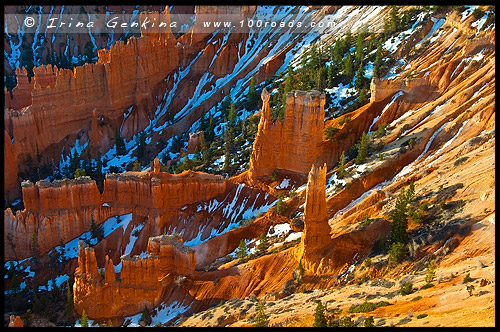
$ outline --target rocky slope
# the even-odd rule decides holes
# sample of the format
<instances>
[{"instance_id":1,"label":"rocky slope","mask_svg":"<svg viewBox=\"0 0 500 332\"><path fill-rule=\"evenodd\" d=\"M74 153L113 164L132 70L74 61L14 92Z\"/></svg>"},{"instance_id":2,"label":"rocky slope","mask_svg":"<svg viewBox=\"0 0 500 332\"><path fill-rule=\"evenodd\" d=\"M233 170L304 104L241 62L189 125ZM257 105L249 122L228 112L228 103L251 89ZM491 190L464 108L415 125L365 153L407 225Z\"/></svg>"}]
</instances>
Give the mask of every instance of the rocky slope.
<instances>
[{"instance_id":1,"label":"rocky slope","mask_svg":"<svg viewBox=\"0 0 500 332\"><path fill-rule=\"evenodd\" d=\"M492 8L447 8L443 10L418 7L405 31L396 31L383 45L389 63L382 77L369 80L369 101L349 109L355 99L343 97L338 105L335 101L344 84L318 90L289 92L283 96L284 117L275 116L276 95L282 82L263 84L260 118L248 163L248 170L226 179L218 175L190 171L169 175L156 158L146 170L106 175L102 195L94 181L84 177L76 180L24 182L22 188L24 211L5 210L5 261L28 274L33 254L31 234L37 234L42 264L55 251L64 248L66 263L64 272L73 282L75 311L79 317L84 310L96 324L130 325L251 326L257 323L259 301L264 304L265 323L270 326L313 326L317 300L323 302L327 319L341 325L348 320L361 327L371 315L376 326L494 326L495 248L495 25L486 23ZM120 88L102 98L120 103L128 97L136 98L109 109L123 128L142 102L144 112L151 112L150 122L144 121L148 138L156 139L155 128L171 132L188 129L200 117L201 109L195 98L202 98L209 109L223 98L203 89L210 80L225 78L214 90L237 97L237 88L228 88L237 81L242 93L246 76L258 73L263 81L282 66L269 67L259 62L266 57L300 68L297 58L288 57L290 50L273 37L283 52L263 51L238 74L231 75L247 52L235 58L237 36L223 33L225 46L211 46L203 36L190 34L176 38L167 34L158 39L148 34L99 53L99 63L76 68L75 73L90 68L118 66L111 54L129 54L118 50L150 43L175 48L174 42L192 46L178 51L179 58L155 73L155 66L136 75L162 86L166 77L166 96L175 93L176 99L159 98L161 88L129 91ZM343 36L349 26L353 33L361 27L344 17L361 18L361 22L371 22L390 9L343 7L286 12L314 16L331 10L338 27L322 30L317 45L326 47L334 36ZM409 203L407 240L402 258L394 259L394 249L388 250L393 236L400 193L411 185L416 189ZM95 147L106 150L105 137L114 135L99 128L95 111L90 108L85 111L89 128L98 128ZM16 127L12 102L6 114L6 153L16 155L18 137L11 141L9 131ZM167 106L188 114L167 127L162 114ZM34 101L20 113L28 113L36 98L46 98L36 78L34 86L25 85ZM47 271L35 273L43 283L63 272ZM263 8L241 7L237 13L265 15ZM190 65L173 64L185 55L200 53ZM365 159L359 160L363 133L368 133ZM102 227L103 235L96 239L92 231L93 222ZM179 84L186 76L198 82L198 87ZM428 281L430 261L435 261L435 277ZM191 144L203 149L205 138L195 141ZM129 138L142 126L130 125ZM373 23L371 27L380 33L384 28ZM411 282L408 296L401 288ZM169 75L179 75L171 87ZM52 81L48 74L43 82L49 87ZM465 274L470 273L471 283L464 283ZM10 287L13 279L8 275L4 282ZM214 9L196 7L195 13ZM180 75L178 65L190 70ZM133 113L122 114L133 103ZM338 157L345 152L345 166ZM369 306L384 301L379 308Z\"/></svg>"}]
</instances>

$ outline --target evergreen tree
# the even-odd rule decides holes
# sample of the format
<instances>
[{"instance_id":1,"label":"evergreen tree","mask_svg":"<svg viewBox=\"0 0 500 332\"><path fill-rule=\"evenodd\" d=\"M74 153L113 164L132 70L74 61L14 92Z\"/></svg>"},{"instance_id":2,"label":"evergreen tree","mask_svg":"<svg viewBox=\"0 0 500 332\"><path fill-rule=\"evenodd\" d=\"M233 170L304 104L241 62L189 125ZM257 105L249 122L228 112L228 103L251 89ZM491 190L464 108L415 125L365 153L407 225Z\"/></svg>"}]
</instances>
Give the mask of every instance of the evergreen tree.
<instances>
[{"instance_id":1,"label":"evergreen tree","mask_svg":"<svg viewBox=\"0 0 500 332\"><path fill-rule=\"evenodd\" d=\"M374 327L374 320L373 316L370 316L364 320L364 327Z\"/></svg>"},{"instance_id":2,"label":"evergreen tree","mask_svg":"<svg viewBox=\"0 0 500 332\"><path fill-rule=\"evenodd\" d=\"M407 196L406 195L407 204L411 204L413 201L415 193L415 186L414 181L411 181L410 186L409 184L408 190L406 194Z\"/></svg>"},{"instance_id":3,"label":"evergreen tree","mask_svg":"<svg viewBox=\"0 0 500 332\"><path fill-rule=\"evenodd\" d=\"M330 64L327 71L327 87L331 89L332 87L333 89L334 81L335 77L334 66L333 64Z\"/></svg>"},{"instance_id":4,"label":"evergreen tree","mask_svg":"<svg viewBox=\"0 0 500 332\"><path fill-rule=\"evenodd\" d=\"M318 301L317 306L315 310L314 318L314 322L313 327L325 327L327 326L327 322L325 316L325 309L321 302L322 301Z\"/></svg>"},{"instance_id":5,"label":"evergreen tree","mask_svg":"<svg viewBox=\"0 0 500 332\"><path fill-rule=\"evenodd\" d=\"M378 78L380 77L380 68L382 57L382 40L379 38L377 46L376 56L373 67L373 77Z\"/></svg>"},{"instance_id":6,"label":"evergreen tree","mask_svg":"<svg viewBox=\"0 0 500 332\"><path fill-rule=\"evenodd\" d=\"M146 135L144 131L142 131L136 136L135 141L137 148L135 151L135 155L140 159L142 159L144 155L145 151L146 144L145 139L146 139Z\"/></svg>"},{"instance_id":7,"label":"evergreen tree","mask_svg":"<svg viewBox=\"0 0 500 332\"><path fill-rule=\"evenodd\" d=\"M210 115L209 119L209 123L206 135L206 139L207 141L211 142L214 140L215 136L215 122L212 115Z\"/></svg>"},{"instance_id":8,"label":"evergreen tree","mask_svg":"<svg viewBox=\"0 0 500 332\"><path fill-rule=\"evenodd\" d=\"M434 260L431 260L428 265L425 280L427 284L429 284L433 282L435 278L436 274L436 265Z\"/></svg>"},{"instance_id":9,"label":"evergreen tree","mask_svg":"<svg viewBox=\"0 0 500 332\"><path fill-rule=\"evenodd\" d=\"M248 255L248 251L244 240L242 239L241 239L238 247L236 252L236 256L241 259L247 256Z\"/></svg>"},{"instance_id":10,"label":"evergreen tree","mask_svg":"<svg viewBox=\"0 0 500 332\"><path fill-rule=\"evenodd\" d=\"M363 88L364 84L364 67L362 63L360 63L358 69L356 73L356 81L355 85L356 89L360 90Z\"/></svg>"},{"instance_id":11,"label":"evergreen tree","mask_svg":"<svg viewBox=\"0 0 500 332\"><path fill-rule=\"evenodd\" d=\"M228 117L229 125L230 127L234 126L235 122L235 121L237 114L236 108L234 102L231 102L228 112Z\"/></svg>"},{"instance_id":12,"label":"evergreen tree","mask_svg":"<svg viewBox=\"0 0 500 332\"><path fill-rule=\"evenodd\" d=\"M95 176L97 181L99 181L103 180L102 165L101 155L100 151L97 152L96 163L96 167Z\"/></svg>"},{"instance_id":13,"label":"evergreen tree","mask_svg":"<svg viewBox=\"0 0 500 332\"><path fill-rule=\"evenodd\" d=\"M283 193L279 193L278 198L278 200L276 204L276 213L280 215L281 215L284 213L288 206L286 202L284 202L285 196Z\"/></svg>"},{"instance_id":14,"label":"evergreen tree","mask_svg":"<svg viewBox=\"0 0 500 332\"><path fill-rule=\"evenodd\" d=\"M228 128L228 127L227 123L224 127L224 139L225 143L224 145L225 153L224 168L224 172L227 173L229 172L231 164L231 158L230 151L232 147L231 145L232 139L231 134Z\"/></svg>"},{"instance_id":15,"label":"evergreen tree","mask_svg":"<svg viewBox=\"0 0 500 332\"><path fill-rule=\"evenodd\" d=\"M88 317L84 309L83 310L80 322L81 327L88 327Z\"/></svg>"},{"instance_id":16,"label":"evergreen tree","mask_svg":"<svg viewBox=\"0 0 500 332\"><path fill-rule=\"evenodd\" d=\"M368 146L369 142L368 140L368 136L364 131L358 145L358 152L355 160L356 164L362 164L365 160L368 154Z\"/></svg>"},{"instance_id":17,"label":"evergreen tree","mask_svg":"<svg viewBox=\"0 0 500 332\"><path fill-rule=\"evenodd\" d=\"M254 109L257 108L258 96L256 92L255 85L255 79L253 76L250 81L249 92L248 97L249 107L250 109Z\"/></svg>"},{"instance_id":18,"label":"evergreen tree","mask_svg":"<svg viewBox=\"0 0 500 332\"><path fill-rule=\"evenodd\" d=\"M136 171L136 172L140 171L141 167L141 164L138 159L136 159L133 164L133 165L132 171Z\"/></svg>"},{"instance_id":19,"label":"evergreen tree","mask_svg":"<svg viewBox=\"0 0 500 332\"><path fill-rule=\"evenodd\" d=\"M396 6L393 6L390 12L390 26L391 32L395 32L399 30L400 26L400 21L397 8Z\"/></svg>"},{"instance_id":20,"label":"evergreen tree","mask_svg":"<svg viewBox=\"0 0 500 332\"><path fill-rule=\"evenodd\" d=\"M337 174L337 178L339 179L343 179L344 178L346 174L345 163L345 153L346 152L342 151L341 155L340 155L337 168L338 168Z\"/></svg>"},{"instance_id":21,"label":"evergreen tree","mask_svg":"<svg viewBox=\"0 0 500 332\"><path fill-rule=\"evenodd\" d=\"M360 65L363 59L364 55L364 39L365 35L361 30L358 34L357 39L357 41L355 49L355 65L358 66Z\"/></svg>"},{"instance_id":22,"label":"evergreen tree","mask_svg":"<svg viewBox=\"0 0 500 332\"><path fill-rule=\"evenodd\" d=\"M257 310L257 314L255 319L255 323L254 326L257 327L267 327L268 322L267 321L267 317L265 314L265 306L263 302L259 300Z\"/></svg>"},{"instance_id":23,"label":"evergreen tree","mask_svg":"<svg viewBox=\"0 0 500 332\"><path fill-rule=\"evenodd\" d=\"M350 53L347 53L346 57L344 60L344 73L347 77L351 78L353 74L353 66L351 57Z\"/></svg>"},{"instance_id":24,"label":"evergreen tree","mask_svg":"<svg viewBox=\"0 0 500 332\"><path fill-rule=\"evenodd\" d=\"M67 320L70 320L72 315L73 309L74 307L73 296L69 282L69 280L68 279L66 284L67 290L67 294L66 292L67 297L64 314Z\"/></svg>"},{"instance_id":25,"label":"evergreen tree","mask_svg":"<svg viewBox=\"0 0 500 332\"><path fill-rule=\"evenodd\" d=\"M306 57L307 52L304 52L304 54L302 57L301 61L301 65L299 75L298 89L304 91L310 90L309 89L309 79L307 73L307 69L308 65L307 56Z\"/></svg>"},{"instance_id":26,"label":"evergreen tree","mask_svg":"<svg viewBox=\"0 0 500 332\"><path fill-rule=\"evenodd\" d=\"M293 90L295 84L294 79L294 71L292 65L289 65L287 70L287 74L285 86L285 97L287 93Z\"/></svg>"},{"instance_id":27,"label":"evergreen tree","mask_svg":"<svg viewBox=\"0 0 500 332\"><path fill-rule=\"evenodd\" d=\"M123 139L119 133L118 128L115 132L115 139L116 151L117 155L124 155L126 151L125 143Z\"/></svg>"},{"instance_id":28,"label":"evergreen tree","mask_svg":"<svg viewBox=\"0 0 500 332\"><path fill-rule=\"evenodd\" d=\"M393 243L406 243L407 239L407 230L408 226L407 219L407 196L404 188L402 188L397 198L394 210L392 212L389 217L392 221L390 233L390 238Z\"/></svg>"},{"instance_id":29,"label":"evergreen tree","mask_svg":"<svg viewBox=\"0 0 500 332\"><path fill-rule=\"evenodd\" d=\"M317 72L316 89L320 91L324 89L326 86L327 76L327 72L326 67L321 67Z\"/></svg>"},{"instance_id":30,"label":"evergreen tree","mask_svg":"<svg viewBox=\"0 0 500 332\"><path fill-rule=\"evenodd\" d=\"M268 246L268 240L266 234L267 233L262 233L262 234L259 239L259 243L257 247L257 248L261 254L265 254L267 250Z\"/></svg>"},{"instance_id":31,"label":"evergreen tree","mask_svg":"<svg viewBox=\"0 0 500 332\"><path fill-rule=\"evenodd\" d=\"M76 179L83 176L86 176L86 172L85 169L83 169L77 168L74 173L74 178Z\"/></svg>"}]
</instances>

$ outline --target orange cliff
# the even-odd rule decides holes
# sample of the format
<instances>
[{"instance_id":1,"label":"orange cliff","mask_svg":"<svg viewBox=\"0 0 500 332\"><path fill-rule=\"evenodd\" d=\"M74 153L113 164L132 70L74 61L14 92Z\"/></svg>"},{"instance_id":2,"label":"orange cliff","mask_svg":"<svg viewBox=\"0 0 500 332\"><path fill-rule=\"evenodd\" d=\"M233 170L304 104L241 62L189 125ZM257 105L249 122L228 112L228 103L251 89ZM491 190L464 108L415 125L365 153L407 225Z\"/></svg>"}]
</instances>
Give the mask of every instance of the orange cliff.
<instances>
[{"instance_id":1,"label":"orange cliff","mask_svg":"<svg viewBox=\"0 0 500 332\"><path fill-rule=\"evenodd\" d=\"M107 257L104 269L104 278L99 273L94 249L84 245L82 240L79 244L78 266L75 272L75 282L73 286L75 310L81 315L83 310L93 319L107 318L125 316L137 313L143 310L146 305L150 310L162 301L164 293L175 286L174 280L178 277L182 279L193 275L196 264L196 258L194 250L182 244L182 239L171 235L165 235L149 238L147 249L148 256L144 258L132 257L125 255L121 257L122 267L119 280L117 280L112 260Z\"/></svg>"},{"instance_id":2,"label":"orange cliff","mask_svg":"<svg viewBox=\"0 0 500 332\"><path fill-rule=\"evenodd\" d=\"M5 91L6 100L4 116L8 135L14 139L15 162L19 165L21 171L26 169L24 162L30 157L35 160L37 147L42 155L47 148L62 141L70 134L77 134L82 131L87 132L97 129L92 124L92 119L99 115L115 127L122 123L124 111L133 106L132 113L123 125L122 136L129 137L146 126L152 116L150 110L155 109L157 92L165 77L178 67L188 54L195 51L175 46L176 40L168 28L158 34L143 34L141 38L132 37L125 42L118 42L107 49L98 50L98 62L77 67L73 70L59 69L51 65L35 67L33 77L29 83L25 69L17 69L17 86L12 90L12 99L9 93ZM163 13L155 13L162 16L162 20L169 22L168 5ZM100 134L90 133L94 138ZM91 142L94 146L100 142Z\"/></svg>"},{"instance_id":3,"label":"orange cliff","mask_svg":"<svg viewBox=\"0 0 500 332\"><path fill-rule=\"evenodd\" d=\"M160 162L155 158L152 172L127 172L120 174L108 174L104 182L104 192L100 195L95 181L86 176L77 179L49 182L42 180L34 184L28 181L22 183L24 209L13 214L10 208L4 210L4 243L12 242L15 246L14 251L10 245L5 247L4 260L19 259L31 256L30 238L33 233L37 235L40 253L44 254L61 242L66 243L89 230L92 220L99 225L111 216L134 212L144 216L150 215L160 223L166 223L170 214L175 213L184 205L213 198L225 192L228 187L227 183L221 176L191 171L186 171L180 174L172 174L160 172ZM156 225L155 229L159 229L163 225Z\"/></svg>"},{"instance_id":4,"label":"orange cliff","mask_svg":"<svg viewBox=\"0 0 500 332\"><path fill-rule=\"evenodd\" d=\"M310 92L296 91L288 92L286 100L286 107L283 121L279 118L273 123L270 117L270 111L269 102L270 96L265 88L261 96L263 102L262 113L250 161L249 174L250 178L257 179L271 175L275 169L305 174L310 170L311 166L318 158L321 151L319 146L323 139L324 123L324 113L325 95L314 90Z\"/></svg>"}]
</instances>

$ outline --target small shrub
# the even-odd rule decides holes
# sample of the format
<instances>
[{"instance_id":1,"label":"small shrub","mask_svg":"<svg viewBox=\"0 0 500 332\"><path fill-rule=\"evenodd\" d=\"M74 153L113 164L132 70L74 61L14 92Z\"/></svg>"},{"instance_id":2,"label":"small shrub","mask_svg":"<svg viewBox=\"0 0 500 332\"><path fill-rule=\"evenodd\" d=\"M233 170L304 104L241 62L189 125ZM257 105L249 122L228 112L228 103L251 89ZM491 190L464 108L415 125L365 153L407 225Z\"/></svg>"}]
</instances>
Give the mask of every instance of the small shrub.
<instances>
[{"instance_id":1,"label":"small shrub","mask_svg":"<svg viewBox=\"0 0 500 332\"><path fill-rule=\"evenodd\" d=\"M446 209L446 204L444 200L440 202L439 205L440 209L442 210Z\"/></svg>"},{"instance_id":2,"label":"small shrub","mask_svg":"<svg viewBox=\"0 0 500 332\"><path fill-rule=\"evenodd\" d=\"M352 321L351 317L347 316L342 319L339 320L338 325L340 327L356 327L356 325L354 321Z\"/></svg>"},{"instance_id":3,"label":"small shrub","mask_svg":"<svg viewBox=\"0 0 500 332\"><path fill-rule=\"evenodd\" d=\"M463 281L463 285L464 284L471 282L472 282L472 278L470 277L470 273L467 273L467 274L464 279Z\"/></svg>"},{"instance_id":4,"label":"small shrub","mask_svg":"<svg viewBox=\"0 0 500 332\"><path fill-rule=\"evenodd\" d=\"M367 301L359 305L352 305L348 310L349 313L360 313L372 311L380 307L386 306L390 305L390 303L386 301L381 301L377 303L372 303Z\"/></svg>"},{"instance_id":5,"label":"small shrub","mask_svg":"<svg viewBox=\"0 0 500 332\"><path fill-rule=\"evenodd\" d=\"M423 314L419 314L417 317L417 319L421 319L426 317L429 315L426 313L421 313Z\"/></svg>"},{"instance_id":6,"label":"small shrub","mask_svg":"<svg viewBox=\"0 0 500 332\"><path fill-rule=\"evenodd\" d=\"M389 251L389 257L391 261L398 262L401 260L404 255L405 251L405 247L403 243L399 242L398 242L391 244Z\"/></svg>"},{"instance_id":7,"label":"small shrub","mask_svg":"<svg viewBox=\"0 0 500 332\"><path fill-rule=\"evenodd\" d=\"M367 269L368 268L371 266L371 262L372 263L370 258L366 258L364 261L364 265Z\"/></svg>"},{"instance_id":8,"label":"small shrub","mask_svg":"<svg viewBox=\"0 0 500 332\"><path fill-rule=\"evenodd\" d=\"M331 139L339 130L339 129L332 126L329 126L324 129L324 136L326 140Z\"/></svg>"},{"instance_id":9,"label":"small shrub","mask_svg":"<svg viewBox=\"0 0 500 332\"><path fill-rule=\"evenodd\" d=\"M367 226L371 224L372 220L371 222L371 218L370 220L368 213L367 215L366 213L364 221L362 223L363 226Z\"/></svg>"},{"instance_id":10,"label":"small shrub","mask_svg":"<svg viewBox=\"0 0 500 332\"><path fill-rule=\"evenodd\" d=\"M428 283L424 285L420 288L420 290L424 290L430 288L434 286L434 284Z\"/></svg>"},{"instance_id":11,"label":"small shrub","mask_svg":"<svg viewBox=\"0 0 500 332\"><path fill-rule=\"evenodd\" d=\"M289 192L289 197L292 198L296 196L296 191L297 190L293 189Z\"/></svg>"},{"instance_id":12,"label":"small shrub","mask_svg":"<svg viewBox=\"0 0 500 332\"><path fill-rule=\"evenodd\" d=\"M411 301L417 301L423 298L421 297L423 296L416 296L418 297L414 297Z\"/></svg>"},{"instance_id":13,"label":"small shrub","mask_svg":"<svg viewBox=\"0 0 500 332\"><path fill-rule=\"evenodd\" d=\"M278 177L277 170L275 169L271 175L271 181L273 182L277 181Z\"/></svg>"},{"instance_id":14,"label":"small shrub","mask_svg":"<svg viewBox=\"0 0 500 332\"><path fill-rule=\"evenodd\" d=\"M407 295L411 294L413 291L413 284L410 282L408 282L401 286L400 290L400 294L404 296Z\"/></svg>"},{"instance_id":15,"label":"small shrub","mask_svg":"<svg viewBox=\"0 0 500 332\"><path fill-rule=\"evenodd\" d=\"M469 293L470 296L474 295L473 294L474 289L475 289L474 285L468 285L466 288Z\"/></svg>"},{"instance_id":16,"label":"small shrub","mask_svg":"<svg viewBox=\"0 0 500 332\"><path fill-rule=\"evenodd\" d=\"M375 136L378 137L382 137L386 132L387 124L384 123L378 126L376 131L375 132Z\"/></svg>"},{"instance_id":17,"label":"small shrub","mask_svg":"<svg viewBox=\"0 0 500 332\"><path fill-rule=\"evenodd\" d=\"M433 280L434 281L436 273L436 265L434 260L431 260L428 265L426 275L425 280L427 284L431 284Z\"/></svg>"},{"instance_id":18,"label":"small shrub","mask_svg":"<svg viewBox=\"0 0 500 332\"><path fill-rule=\"evenodd\" d=\"M408 142L408 144L411 149L415 146L415 142L413 138L411 138Z\"/></svg>"},{"instance_id":19,"label":"small shrub","mask_svg":"<svg viewBox=\"0 0 500 332\"><path fill-rule=\"evenodd\" d=\"M374 320L373 316L370 316L364 320L364 327L374 327Z\"/></svg>"}]
</instances>

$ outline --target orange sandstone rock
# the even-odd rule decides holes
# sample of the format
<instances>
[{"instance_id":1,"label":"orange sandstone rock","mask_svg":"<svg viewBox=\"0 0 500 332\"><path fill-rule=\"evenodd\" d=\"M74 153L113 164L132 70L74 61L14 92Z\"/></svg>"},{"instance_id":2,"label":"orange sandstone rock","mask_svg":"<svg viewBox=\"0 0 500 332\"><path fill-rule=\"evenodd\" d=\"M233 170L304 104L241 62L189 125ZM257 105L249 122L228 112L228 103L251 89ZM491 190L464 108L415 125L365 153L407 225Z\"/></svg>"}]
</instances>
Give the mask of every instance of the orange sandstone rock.
<instances>
[{"instance_id":1,"label":"orange sandstone rock","mask_svg":"<svg viewBox=\"0 0 500 332\"><path fill-rule=\"evenodd\" d=\"M297 252L297 258L303 265L306 270L312 270L311 266L319 260L324 249L328 246L331 241L330 233L331 229L328 222L326 207L326 163L321 167L316 167L313 165L309 173L306 191L306 198L304 212L304 229L301 240L301 243Z\"/></svg>"},{"instance_id":2,"label":"orange sandstone rock","mask_svg":"<svg viewBox=\"0 0 500 332\"><path fill-rule=\"evenodd\" d=\"M305 174L317 159L321 151L319 146L323 138L325 95L315 91L308 92L298 91L293 91L287 94L284 121L278 118L274 124L270 118L269 93L264 89L261 96L263 101L262 114L258 127L258 131L250 161L249 176L255 179L271 175L275 169Z\"/></svg>"}]
</instances>

